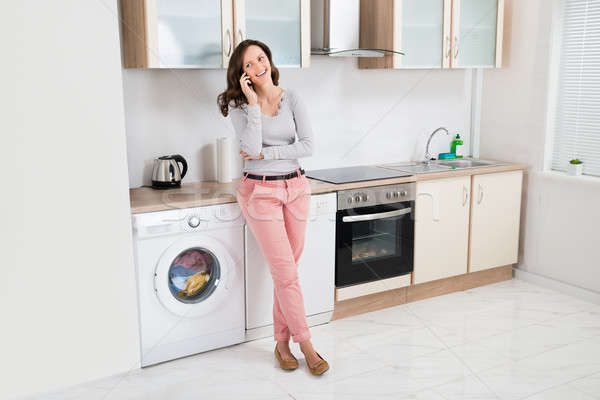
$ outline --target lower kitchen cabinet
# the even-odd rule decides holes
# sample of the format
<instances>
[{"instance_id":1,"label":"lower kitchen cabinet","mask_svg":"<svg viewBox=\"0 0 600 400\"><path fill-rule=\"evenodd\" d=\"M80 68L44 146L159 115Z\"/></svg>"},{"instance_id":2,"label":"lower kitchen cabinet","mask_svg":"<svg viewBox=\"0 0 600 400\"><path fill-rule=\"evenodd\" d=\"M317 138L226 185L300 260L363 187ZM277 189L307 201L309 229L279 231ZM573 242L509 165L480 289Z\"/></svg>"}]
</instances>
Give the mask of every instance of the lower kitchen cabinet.
<instances>
[{"instance_id":1,"label":"lower kitchen cabinet","mask_svg":"<svg viewBox=\"0 0 600 400\"><path fill-rule=\"evenodd\" d=\"M415 239L413 279L415 284L426 282L467 273L468 238L469 234L469 219L471 176L459 177L417 182L417 195L415 205Z\"/></svg>"},{"instance_id":2,"label":"lower kitchen cabinet","mask_svg":"<svg viewBox=\"0 0 600 400\"><path fill-rule=\"evenodd\" d=\"M517 263L520 217L522 184L523 172L519 170L499 173L476 175L472 176L472 186L473 190L471 224L470 255L469 272L473 272L500 266Z\"/></svg>"}]
</instances>

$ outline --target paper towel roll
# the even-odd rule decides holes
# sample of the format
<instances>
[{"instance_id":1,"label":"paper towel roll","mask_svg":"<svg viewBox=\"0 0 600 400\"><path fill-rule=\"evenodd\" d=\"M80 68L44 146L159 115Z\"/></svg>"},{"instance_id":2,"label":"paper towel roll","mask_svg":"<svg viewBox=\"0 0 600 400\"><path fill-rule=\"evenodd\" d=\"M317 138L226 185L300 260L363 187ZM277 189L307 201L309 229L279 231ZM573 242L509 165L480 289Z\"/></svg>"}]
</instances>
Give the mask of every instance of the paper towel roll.
<instances>
[{"instance_id":1,"label":"paper towel roll","mask_svg":"<svg viewBox=\"0 0 600 400\"><path fill-rule=\"evenodd\" d=\"M232 141L230 137L221 137L217 139L217 181L225 183L232 181L232 145L231 147Z\"/></svg>"}]
</instances>

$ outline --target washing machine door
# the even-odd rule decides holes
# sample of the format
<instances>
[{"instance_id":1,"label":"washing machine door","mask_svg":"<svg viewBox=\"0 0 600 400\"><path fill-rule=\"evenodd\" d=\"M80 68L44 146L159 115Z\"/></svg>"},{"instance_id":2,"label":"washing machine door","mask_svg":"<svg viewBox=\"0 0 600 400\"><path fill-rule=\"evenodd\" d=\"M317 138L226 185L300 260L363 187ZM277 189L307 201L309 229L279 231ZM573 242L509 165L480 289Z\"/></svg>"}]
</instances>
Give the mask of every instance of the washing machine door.
<instances>
[{"instance_id":1,"label":"washing machine door","mask_svg":"<svg viewBox=\"0 0 600 400\"><path fill-rule=\"evenodd\" d=\"M156 267L154 281L155 290L159 300L167 310L179 316L189 318L199 317L215 311L227 297L231 284L237 275L236 264L227 250L218 240L202 235L198 235L179 240L169 247L161 256Z\"/></svg>"}]
</instances>

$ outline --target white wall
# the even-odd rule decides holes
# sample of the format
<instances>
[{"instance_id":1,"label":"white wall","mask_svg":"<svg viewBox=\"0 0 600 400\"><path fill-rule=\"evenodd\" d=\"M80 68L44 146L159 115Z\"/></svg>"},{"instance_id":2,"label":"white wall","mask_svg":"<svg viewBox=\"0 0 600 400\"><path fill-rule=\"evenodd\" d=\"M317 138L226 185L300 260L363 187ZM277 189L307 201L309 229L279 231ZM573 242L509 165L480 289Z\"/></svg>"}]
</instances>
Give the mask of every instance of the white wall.
<instances>
[{"instance_id":1,"label":"white wall","mask_svg":"<svg viewBox=\"0 0 600 400\"><path fill-rule=\"evenodd\" d=\"M445 126L453 133L459 132L469 147L470 113L470 80L466 79L464 70L358 70L357 58L332 58L314 55L309 69L280 69L280 87L295 89L308 105L316 143L316 154L299 160L305 169L313 169L423 159L426 137L439 126ZM217 136L235 136L229 120L223 118L217 109L216 98L226 85L225 70L123 70L130 187L150 185L153 159L162 155L181 153L188 161L191 167L183 181L216 180L216 163L215 152ZM432 154L450 151L451 136L437 136L432 142ZM239 155L239 143L234 139L234 147L236 177L241 176L242 161Z\"/></svg>"},{"instance_id":2,"label":"white wall","mask_svg":"<svg viewBox=\"0 0 600 400\"><path fill-rule=\"evenodd\" d=\"M557 4L556 0L508 0L506 9L505 40L505 67L497 70L485 70L484 75L481 124L481 143L480 156L524 163L530 165L525 181L521 227L520 259L519 268L532 273L600 293L598 230L600 223L600 179L567 177L557 172L543 172L547 127L547 115L551 66L555 61L551 55L553 19Z\"/></svg>"},{"instance_id":3,"label":"white wall","mask_svg":"<svg viewBox=\"0 0 600 400\"><path fill-rule=\"evenodd\" d=\"M2 248L0 304L2 330L0 342L1 366L0 398L51 390L128 370L139 365L136 303L130 222L120 54L115 0L90 1L58 0L47 2L25 0L3 3L2 11L11 33L3 38L2 52L10 57L4 65L10 68L2 77L12 96L7 101L11 126L2 132L2 150L8 148L8 162L3 164L2 207Z\"/></svg>"}]
</instances>

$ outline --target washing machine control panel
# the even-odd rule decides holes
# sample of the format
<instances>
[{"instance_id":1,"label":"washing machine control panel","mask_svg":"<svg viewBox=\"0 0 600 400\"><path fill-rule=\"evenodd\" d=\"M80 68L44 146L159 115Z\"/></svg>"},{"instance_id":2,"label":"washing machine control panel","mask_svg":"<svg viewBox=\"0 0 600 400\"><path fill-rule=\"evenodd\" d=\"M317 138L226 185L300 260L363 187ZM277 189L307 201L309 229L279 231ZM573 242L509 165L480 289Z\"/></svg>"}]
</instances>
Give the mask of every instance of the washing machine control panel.
<instances>
[{"instance_id":1,"label":"washing machine control panel","mask_svg":"<svg viewBox=\"0 0 600 400\"><path fill-rule=\"evenodd\" d=\"M227 227L243 224L243 219L238 203L233 203L231 204L227 204L194 208L183 210L182 211L185 223L183 228L187 231L195 231L201 229L226 228Z\"/></svg>"},{"instance_id":2,"label":"washing machine control panel","mask_svg":"<svg viewBox=\"0 0 600 400\"><path fill-rule=\"evenodd\" d=\"M206 229L212 229L227 228L237 226L243 226L245 222L238 203L223 204L182 209L136 214L132 216L132 221L134 232L136 238L155 237L181 232L194 232Z\"/></svg>"}]
</instances>

